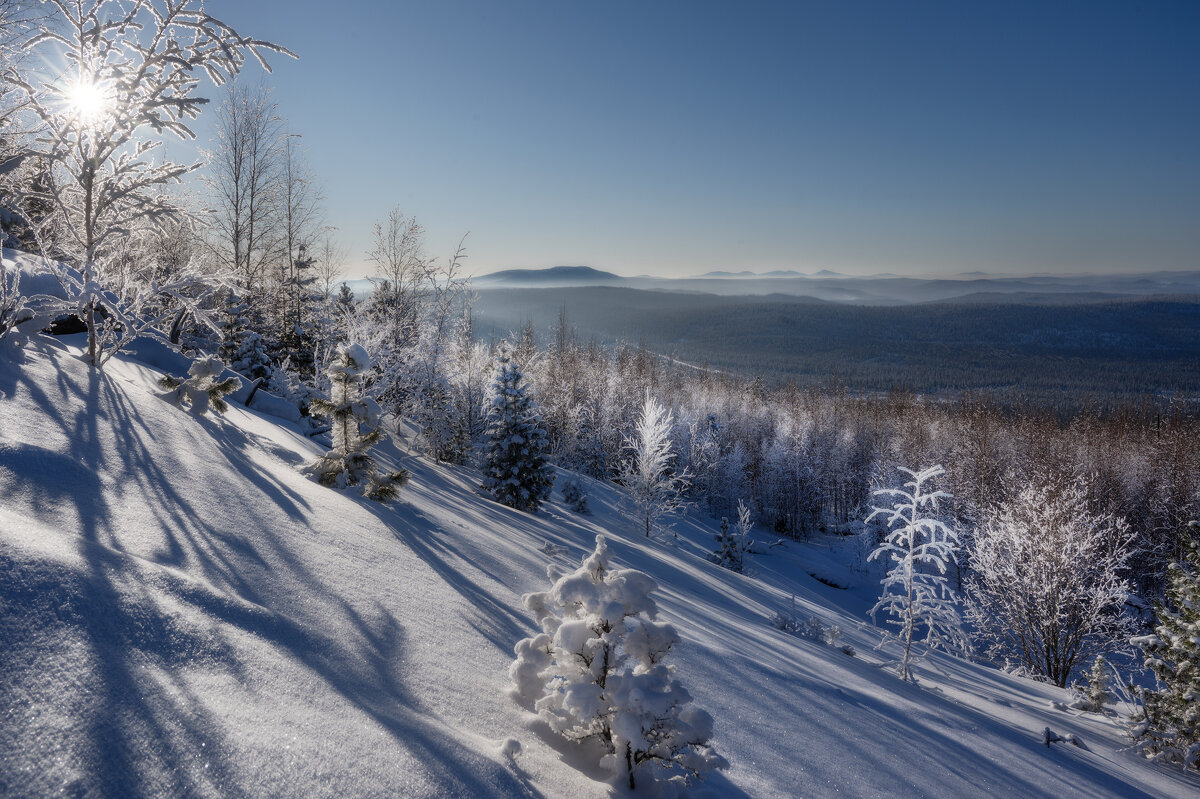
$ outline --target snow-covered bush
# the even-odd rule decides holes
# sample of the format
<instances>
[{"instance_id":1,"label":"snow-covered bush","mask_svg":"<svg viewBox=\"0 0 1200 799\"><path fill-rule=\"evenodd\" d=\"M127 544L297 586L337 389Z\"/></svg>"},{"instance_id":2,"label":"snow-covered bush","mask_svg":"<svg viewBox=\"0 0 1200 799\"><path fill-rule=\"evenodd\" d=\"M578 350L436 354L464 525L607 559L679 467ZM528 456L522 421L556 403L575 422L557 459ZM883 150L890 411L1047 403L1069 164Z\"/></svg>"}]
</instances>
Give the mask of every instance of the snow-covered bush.
<instances>
[{"instance_id":1,"label":"snow-covered bush","mask_svg":"<svg viewBox=\"0 0 1200 799\"><path fill-rule=\"evenodd\" d=\"M749 537L752 527L749 509L740 498L738 504L738 521L735 529L731 530L727 517L722 517L720 530L716 537L716 548L709 558L715 563L738 573L742 573L745 567L745 557L754 543Z\"/></svg>"},{"instance_id":2,"label":"snow-covered bush","mask_svg":"<svg viewBox=\"0 0 1200 799\"><path fill-rule=\"evenodd\" d=\"M972 574L967 588L968 614L980 632L988 654L1000 660L1010 658L1019 662L1028 672L1065 688L1077 664L1084 661L1128 635L1129 624L1121 609L1129 588L1121 575L1131 554L1131 536L1127 523L1110 515L1094 515L1087 508L1087 486L1081 479L1058 485L1047 475L1032 482L1011 499L987 513L975 533L969 557Z\"/></svg>"},{"instance_id":3,"label":"snow-covered bush","mask_svg":"<svg viewBox=\"0 0 1200 799\"><path fill-rule=\"evenodd\" d=\"M1131 641L1144 651L1146 665L1158 678L1159 690L1145 693L1143 714L1133 733L1148 756L1200 771L1200 545L1194 536L1187 544L1187 562L1170 564L1166 601L1158 607L1159 622L1154 634L1135 638ZM1192 521L1193 535L1200 530L1200 525Z\"/></svg>"},{"instance_id":4,"label":"snow-covered bush","mask_svg":"<svg viewBox=\"0 0 1200 799\"><path fill-rule=\"evenodd\" d=\"M670 439L673 417L657 400L647 393L633 435L625 439L624 447L628 455L619 466L619 481L629 492L629 514L648 537L664 516L682 508L685 504L684 494L689 476L686 470L675 472L675 455Z\"/></svg>"},{"instance_id":5,"label":"snow-covered bush","mask_svg":"<svg viewBox=\"0 0 1200 799\"><path fill-rule=\"evenodd\" d=\"M519 365L513 360L507 344L502 344L498 353L489 412L483 466L484 479L482 487L500 503L523 511L536 512L542 503L549 499L554 482L554 470L548 460L548 442L538 406L528 395L528 385Z\"/></svg>"},{"instance_id":6,"label":"snow-covered bush","mask_svg":"<svg viewBox=\"0 0 1200 799\"><path fill-rule=\"evenodd\" d=\"M792 595L789 613L776 612L771 621L775 628L792 635L829 646L837 646L841 638L841 631L838 625L826 625L816 616L799 616L796 611L795 595ZM846 654L854 654L853 649L849 647L843 647L843 651L850 650Z\"/></svg>"},{"instance_id":7,"label":"snow-covered bush","mask_svg":"<svg viewBox=\"0 0 1200 799\"><path fill-rule=\"evenodd\" d=\"M577 476L572 475L564 480L560 489L565 503L575 512L586 515L590 513L588 503L588 495Z\"/></svg>"},{"instance_id":8,"label":"snow-covered bush","mask_svg":"<svg viewBox=\"0 0 1200 799\"><path fill-rule=\"evenodd\" d=\"M379 405L372 399L363 395L361 383L363 375L371 368L370 358L361 346L352 344L340 347L336 357L326 373L331 383L331 399L315 398L310 405L311 412L330 417L333 448L330 452L305 467L305 472L315 477L322 486L341 488L364 484L364 495L378 501L391 500L410 477L408 470L381 473L368 451L383 435L378 428L380 413Z\"/></svg>"},{"instance_id":9,"label":"snow-covered bush","mask_svg":"<svg viewBox=\"0 0 1200 799\"><path fill-rule=\"evenodd\" d=\"M654 621L657 606L650 595L658 586L645 572L613 568L604 536L597 536L595 549L574 572L561 576L550 570L553 585L549 591L525 595L524 604L538 618L542 632L517 643L510 675L515 685L514 697L527 707L532 707L553 731L572 741L593 742L599 765L633 788L637 778L662 778L684 782L729 765L711 746L712 716L691 704L691 697L664 660L679 639L672 625Z\"/></svg>"},{"instance_id":10,"label":"snow-covered bush","mask_svg":"<svg viewBox=\"0 0 1200 799\"><path fill-rule=\"evenodd\" d=\"M223 397L241 386L238 377L232 376L223 380L217 380L225 370L225 366L217 357L208 357L195 360L189 368L189 378L180 378L167 374L159 380L159 386L170 390L161 396L168 401L180 407L188 405L193 413L203 416L210 407L218 413L224 413L227 407Z\"/></svg>"},{"instance_id":11,"label":"snow-covered bush","mask_svg":"<svg viewBox=\"0 0 1200 799\"><path fill-rule=\"evenodd\" d=\"M892 561L892 567L882 582L883 593L870 612L873 620L880 611L892 616L886 621L899 628L897 636L904 649L899 671L902 679L909 680L912 643L919 628L924 630L924 644L954 653L969 651L969 643L962 628L957 596L945 579L947 564L956 562L957 534L933 515L937 513L939 500L951 498L947 492L931 489L930 483L945 473L940 464L916 472L901 467L900 471L912 477L899 489L882 489L875 492L877 496L891 497L896 500L891 508L876 507L865 521L869 524L876 516L886 516L889 530L884 540L871 555L870 559L886 557ZM937 571L922 571L930 566Z\"/></svg>"}]
</instances>

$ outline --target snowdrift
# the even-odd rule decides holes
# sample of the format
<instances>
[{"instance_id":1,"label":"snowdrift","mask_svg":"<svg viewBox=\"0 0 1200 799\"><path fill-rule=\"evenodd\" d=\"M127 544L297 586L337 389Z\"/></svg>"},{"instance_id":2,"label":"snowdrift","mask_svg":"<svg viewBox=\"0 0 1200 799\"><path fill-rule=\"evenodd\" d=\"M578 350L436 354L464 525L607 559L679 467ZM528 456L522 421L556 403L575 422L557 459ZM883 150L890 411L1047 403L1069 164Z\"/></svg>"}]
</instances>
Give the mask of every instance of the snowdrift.
<instances>
[{"instance_id":1,"label":"snowdrift","mask_svg":"<svg viewBox=\"0 0 1200 799\"><path fill-rule=\"evenodd\" d=\"M293 425L233 403L226 416L198 418L157 398L158 371L120 355L98 374L79 358L77 342L36 337L25 351L0 351L0 796L210 796L601 797L623 792L587 770L510 699L507 673L514 643L535 631L519 597L548 587L546 562L573 568L604 532L619 564L647 571L660 583L659 606L684 639L673 656L685 685L716 720L713 743L733 767L691 790L696 797L916 796L1195 797L1200 782L1137 758L1112 720L1053 709L1064 692L940 655L916 666L921 685L904 684L882 666L875 632L860 626L877 584L834 551L789 545L752 558L752 578L724 571L703 560L713 532L691 517L678 522L678 539L647 540L619 516L615 489L590 482L592 516L578 516L556 501L535 517L507 509L477 494L478 472L437 466L383 446L382 462L414 472L399 501L385 506L311 483L296 468L323 451ZM858 655L782 633L769 623L795 593L798 612L838 625ZM1079 737L1087 749L1041 742L1046 727ZM546 541L566 554L544 555Z\"/></svg>"}]
</instances>

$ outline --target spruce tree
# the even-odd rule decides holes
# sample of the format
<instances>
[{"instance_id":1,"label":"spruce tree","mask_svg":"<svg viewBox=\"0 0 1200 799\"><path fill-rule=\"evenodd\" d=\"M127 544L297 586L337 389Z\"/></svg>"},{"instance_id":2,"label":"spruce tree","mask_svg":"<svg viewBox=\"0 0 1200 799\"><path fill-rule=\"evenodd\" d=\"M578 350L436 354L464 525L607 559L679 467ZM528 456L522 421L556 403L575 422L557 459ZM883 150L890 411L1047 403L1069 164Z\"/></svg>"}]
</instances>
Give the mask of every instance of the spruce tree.
<instances>
[{"instance_id":1,"label":"spruce tree","mask_svg":"<svg viewBox=\"0 0 1200 799\"><path fill-rule=\"evenodd\" d=\"M548 441L539 409L528 393L528 385L520 367L513 359L506 343L502 343L498 353L492 388L492 397L488 418L483 468L484 478L482 487L500 503L523 511L536 512L542 503L548 500L554 483L554 471L548 460Z\"/></svg>"},{"instance_id":2,"label":"spruce tree","mask_svg":"<svg viewBox=\"0 0 1200 799\"><path fill-rule=\"evenodd\" d=\"M310 403L312 413L330 417L333 447L331 451L306 467L305 471L316 478L322 486L342 488L364 484L364 495L379 502L394 498L399 488L407 482L410 476L407 470L381 474L368 451L383 436L378 427L380 411L378 403L362 394L362 377L371 367L371 361L365 350L359 345L342 345L326 373L331 382L331 399L317 398Z\"/></svg>"},{"instance_id":3,"label":"spruce tree","mask_svg":"<svg viewBox=\"0 0 1200 799\"><path fill-rule=\"evenodd\" d=\"M1192 537L1187 543L1186 563L1172 563L1168 569L1168 585L1165 600L1157 609L1159 623L1154 634L1131 639L1145 653L1145 665L1157 676L1160 689L1144 694L1144 717L1134 731L1145 752L1153 758L1183 765L1185 769L1200 769L1200 547L1195 534L1200 526L1197 522L1190 522Z\"/></svg>"}]
</instances>

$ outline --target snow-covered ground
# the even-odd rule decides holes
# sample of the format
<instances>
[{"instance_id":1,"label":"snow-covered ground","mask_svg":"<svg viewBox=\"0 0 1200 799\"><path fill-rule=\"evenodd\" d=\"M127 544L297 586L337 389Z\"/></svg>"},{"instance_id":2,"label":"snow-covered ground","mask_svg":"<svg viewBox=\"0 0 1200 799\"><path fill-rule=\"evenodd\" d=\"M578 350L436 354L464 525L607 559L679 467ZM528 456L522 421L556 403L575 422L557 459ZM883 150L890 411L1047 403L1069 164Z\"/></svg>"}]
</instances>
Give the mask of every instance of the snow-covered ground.
<instances>
[{"instance_id":1,"label":"snow-covered ground","mask_svg":"<svg viewBox=\"0 0 1200 799\"><path fill-rule=\"evenodd\" d=\"M836 544L786 545L753 557L749 578L706 563L713 528L692 517L678 522L678 539L647 540L620 518L617 490L590 482L592 516L578 516L557 501L535 517L507 509L476 494L477 471L437 466L384 446L383 458L414 472L400 500L386 506L315 485L296 468L322 451L292 425L233 404L225 417L197 418L157 398L157 371L118 356L99 374L78 358L77 340L37 338L25 351L0 353L0 796L597 797L619 792L585 769L508 697L512 645L535 630L520 595L547 588L546 560L574 567L603 531L619 564L648 571L660 582L659 606L684 639L673 657L686 686L716 720L714 743L732 767L693 790L693 796L1190 797L1200 795L1197 778L1140 760L1113 719L1053 708L1065 692L938 654L916 667L920 685L904 684L881 665L877 634L862 625L878 585ZM858 656L776 631L769 620L795 593L798 612L839 626ZM1078 736L1087 748L1041 742L1046 727ZM566 549L550 557L539 550L547 540Z\"/></svg>"}]
</instances>

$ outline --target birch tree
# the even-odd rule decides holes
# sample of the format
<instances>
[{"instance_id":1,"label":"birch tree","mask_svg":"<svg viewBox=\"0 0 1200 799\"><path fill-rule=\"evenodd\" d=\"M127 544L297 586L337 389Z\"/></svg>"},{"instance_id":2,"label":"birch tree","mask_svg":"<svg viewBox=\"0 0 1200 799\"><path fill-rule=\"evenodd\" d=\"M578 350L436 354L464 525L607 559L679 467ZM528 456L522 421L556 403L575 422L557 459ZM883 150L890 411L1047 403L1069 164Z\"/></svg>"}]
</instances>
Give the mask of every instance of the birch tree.
<instances>
[{"instance_id":1,"label":"birch tree","mask_svg":"<svg viewBox=\"0 0 1200 799\"><path fill-rule=\"evenodd\" d=\"M113 241L137 222L160 220L178 208L164 191L200 164L179 164L159 156L165 134L184 139L195 138L190 125L208 100L195 94L204 75L215 85L223 85L253 57L267 70L265 52L290 53L277 45L239 35L233 28L207 14L198 0L48 0L49 18L22 44L38 67L31 71L9 69L4 76L39 123L40 131L24 155L42 159L50 166L47 184L36 196L52 206L63 247L79 262L81 277L75 287L81 314L88 328L88 358L95 367L102 366L105 356L97 318L100 307L111 310L112 298L103 292L104 259Z\"/></svg>"}]
</instances>

